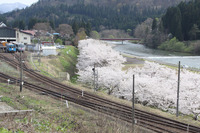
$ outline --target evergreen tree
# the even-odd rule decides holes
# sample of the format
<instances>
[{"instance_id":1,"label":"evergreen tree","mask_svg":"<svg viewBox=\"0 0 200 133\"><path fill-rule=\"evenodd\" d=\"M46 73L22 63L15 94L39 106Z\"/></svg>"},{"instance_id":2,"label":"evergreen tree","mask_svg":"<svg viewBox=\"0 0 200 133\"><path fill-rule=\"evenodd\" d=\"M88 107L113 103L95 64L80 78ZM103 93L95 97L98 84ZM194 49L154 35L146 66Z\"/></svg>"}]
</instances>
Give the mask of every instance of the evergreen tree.
<instances>
[{"instance_id":1,"label":"evergreen tree","mask_svg":"<svg viewBox=\"0 0 200 133\"><path fill-rule=\"evenodd\" d=\"M3 22L5 25L7 23L6 18L0 14L0 22Z\"/></svg>"},{"instance_id":2,"label":"evergreen tree","mask_svg":"<svg viewBox=\"0 0 200 133\"><path fill-rule=\"evenodd\" d=\"M28 29L32 29L33 27L38 21L36 18L31 18L29 21L28 25Z\"/></svg>"},{"instance_id":3,"label":"evergreen tree","mask_svg":"<svg viewBox=\"0 0 200 133\"><path fill-rule=\"evenodd\" d=\"M73 28L76 34L81 27L85 28L88 35L89 35L89 31L86 30L91 28L90 27L95 30L99 31L100 27L101 26L103 26L107 29L121 29L125 31L128 29L134 29L137 25L138 24L142 22L149 17L156 17L160 15L162 13L163 9L156 9L150 8L146 9L142 9L142 11L137 11L140 10L137 6L132 5L132 6L122 4L121 6L114 8L109 8L106 6L88 4L84 4L84 2L77 2L76 4L68 5L65 3L59 5L55 4L56 5L47 4L47 1L39 1L36 5L32 6L29 8L27 8L22 11L14 11L10 13L5 14L6 17L12 17L14 21L15 20L17 19L24 20L25 24L28 25L28 29L32 29L35 24L39 22L48 22L53 21L51 26L55 25L57 28L59 24L69 24L74 25ZM89 21L90 25L86 26Z\"/></svg>"},{"instance_id":4,"label":"evergreen tree","mask_svg":"<svg viewBox=\"0 0 200 133\"><path fill-rule=\"evenodd\" d=\"M182 29L182 18L181 13L179 9L180 8L176 8L175 12L176 10L174 18L174 24L173 25L175 26L173 26L175 30L174 31L174 36L176 36L181 42L183 40Z\"/></svg>"},{"instance_id":5,"label":"evergreen tree","mask_svg":"<svg viewBox=\"0 0 200 133\"><path fill-rule=\"evenodd\" d=\"M22 20L20 20L19 23L18 27L20 28L18 29L24 30L25 28L25 22Z\"/></svg>"},{"instance_id":6,"label":"evergreen tree","mask_svg":"<svg viewBox=\"0 0 200 133\"><path fill-rule=\"evenodd\" d=\"M89 22L86 24L86 28L85 26L87 36L89 36L91 31L91 24Z\"/></svg>"},{"instance_id":7,"label":"evergreen tree","mask_svg":"<svg viewBox=\"0 0 200 133\"><path fill-rule=\"evenodd\" d=\"M162 19L164 27L169 31L167 32L174 34L172 35L176 37L180 40L183 40L182 29L182 18L180 10L178 7L170 7L172 8L168 8L167 12L163 18Z\"/></svg>"},{"instance_id":8,"label":"evergreen tree","mask_svg":"<svg viewBox=\"0 0 200 133\"><path fill-rule=\"evenodd\" d=\"M155 17L153 20L152 27L152 31L156 30L157 26L157 21Z\"/></svg>"},{"instance_id":9,"label":"evergreen tree","mask_svg":"<svg viewBox=\"0 0 200 133\"><path fill-rule=\"evenodd\" d=\"M13 24L12 25L13 28L17 28L23 30L25 29L25 22L22 20L15 20Z\"/></svg>"},{"instance_id":10,"label":"evergreen tree","mask_svg":"<svg viewBox=\"0 0 200 133\"><path fill-rule=\"evenodd\" d=\"M176 7L174 7L168 8L166 13L162 18L164 28L169 32L167 33L171 33L180 40L188 40L192 39L192 40L196 39L200 39L199 33L198 31L200 24L200 1L198 0L192 0L192 1L185 3L187 2L182 2Z\"/></svg>"},{"instance_id":11,"label":"evergreen tree","mask_svg":"<svg viewBox=\"0 0 200 133\"><path fill-rule=\"evenodd\" d=\"M55 29L55 23L52 21L49 22L52 29Z\"/></svg>"},{"instance_id":12,"label":"evergreen tree","mask_svg":"<svg viewBox=\"0 0 200 133\"><path fill-rule=\"evenodd\" d=\"M197 36L197 32L198 34L200 31L197 24L194 24L189 33L190 35L190 39L192 40L196 40Z\"/></svg>"},{"instance_id":13,"label":"evergreen tree","mask_svg":"<svg viewBox=\"0 0 200 133\"><path fill-rule=\"evenodd\" d=\"M77 22L75 20L72 25L72 28L75 35L77 34L79 28Z\"/></svg>"}]
</instances>

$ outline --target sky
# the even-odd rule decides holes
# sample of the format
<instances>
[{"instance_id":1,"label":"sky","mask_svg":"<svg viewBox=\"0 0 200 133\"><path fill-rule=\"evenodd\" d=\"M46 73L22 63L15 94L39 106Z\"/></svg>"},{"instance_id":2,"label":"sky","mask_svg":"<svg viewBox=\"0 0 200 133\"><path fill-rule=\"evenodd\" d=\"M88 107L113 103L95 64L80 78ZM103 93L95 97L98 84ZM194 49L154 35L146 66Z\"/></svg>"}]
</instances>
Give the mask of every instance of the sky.
<instances>
[{"instance_id":1,"label":"sky","mask_svg":"<svg viewBox=\"0 0 200 133\"><path fill-rule=\"evenodd\" d=\"M7 3L14 3L18 2L29 6L34 3L38 1L39 0L0 0L0 4Z\"/></svg>"}]
</instances>

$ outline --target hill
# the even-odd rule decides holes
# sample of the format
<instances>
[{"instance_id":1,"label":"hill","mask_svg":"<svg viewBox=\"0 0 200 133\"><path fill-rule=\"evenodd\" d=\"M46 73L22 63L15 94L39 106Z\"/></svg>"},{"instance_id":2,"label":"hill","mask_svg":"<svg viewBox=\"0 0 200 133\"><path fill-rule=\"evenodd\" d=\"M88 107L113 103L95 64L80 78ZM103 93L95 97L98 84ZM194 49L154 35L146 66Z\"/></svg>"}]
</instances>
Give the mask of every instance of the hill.
<instances>
[{"instance_id":1,"label":"hill","mask_svg":"<svg viewBox=\"0 0 200 133\"><path fill-rule=\"evenodd\" d=\"M60 5L64 3L66 3L71 6L74 5L82 3L85 5L90 5L90 4L98 6L105 6L119 8L126 5L130 5L132 6L136 5L137 7L146 8L150 8L148 7L155 8L163 8L165 9L169 7L169 6L173 6L180 3L182 1L190 1L188 0L41 0L35 5L45 6L47 2L52 6Z\"/></svg>"},{"instance_id":2,"label":"hill","mask_svg":"<svg viewBox=\"0 0 200 133\"><path fill-rule=\"evenodd\" d=\"M6 3L4 4L0 4L0 13L4 13L12 11L18 9L22 9L26 7L28 6L20 3L10 3L12 4L8 3L10 4Z\"/></svg>"},{"instance_id":3,"label":"hill","mask_svg":"<svg viewBox=\"0 0 200 133\"><path fill-rule=\"evenodd\" d=\"M40 0L40 1L25 9L14 11L3 16L7 17L8 22L11 26L16 21L23 20L30 30L33 27L28 24L35 22L42 21L46 21L50 22L57 27L58 25L63 23L67 23L72 25L74 23L89 22L95 30L99 30L103 28L110 29L121 29L125 30L130 29L134 29L136 25L142 22L149 17L160 17L163 13L167 7L172 6L178 4L181 0Z\"/></svg>"}]
</instances>

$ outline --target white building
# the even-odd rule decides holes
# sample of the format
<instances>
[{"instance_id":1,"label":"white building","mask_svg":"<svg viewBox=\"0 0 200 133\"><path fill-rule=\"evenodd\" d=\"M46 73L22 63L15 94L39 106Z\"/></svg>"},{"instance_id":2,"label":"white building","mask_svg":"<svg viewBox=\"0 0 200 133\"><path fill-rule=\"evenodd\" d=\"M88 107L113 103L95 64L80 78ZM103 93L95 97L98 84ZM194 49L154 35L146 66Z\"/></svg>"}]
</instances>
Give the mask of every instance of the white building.
<instances>
[{"instance_id":1,"label":"white building","mask_svg":"<svg viewBox=\"0 0 200 133\"><path fill-rule=\"evenodd\" d=\"M0 41L14 42L26 44L31 44L31 37L32 35L28 33L26 33L17 29L10 28L5 25L6 24L0 23L1 24L0 27Z\"/></svg>"},{"instance_id":2,"label":"white building","mask_svg":"<svg viewBox=\"0 0 200 133\"><path fill-rule=\"evenodd\" d=\"M28 33L26 33L22 31L16 30L16 42L19 43L27 44L31 44L31 37L32 35Z\"/></svg>"}]
</instances>

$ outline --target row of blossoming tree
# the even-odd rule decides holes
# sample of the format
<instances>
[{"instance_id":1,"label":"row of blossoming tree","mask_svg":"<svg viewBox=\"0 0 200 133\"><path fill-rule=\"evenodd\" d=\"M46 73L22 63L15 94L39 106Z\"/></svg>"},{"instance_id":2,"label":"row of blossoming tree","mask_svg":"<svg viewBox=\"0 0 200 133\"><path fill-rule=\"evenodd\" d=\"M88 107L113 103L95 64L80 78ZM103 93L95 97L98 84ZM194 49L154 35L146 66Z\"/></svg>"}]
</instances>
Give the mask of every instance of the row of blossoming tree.
<instances>
[{"instance_id":1,"label":"row of blossoming tree","mask_svg":"<svg viewBox=\"0 0 200 133\"><path fill-rule=\"evenodd\" d=\"M96 68L96 71L98 71L98 86L99 88L108 90L108 92L118 97L124 97L130 101L132 97L132 80L133 73L135 76L135 95L137 102L156 107L169 112L175 113L176 108L177 88L177 69L173 69L157 63L146 61L142 67L140 66L134 68L130 68L124 72L122 69L126 60L120 53L112 49L112 47L108 44L98 40L89 39L80 41L78 46L80 53L78 57L78 61L77 66L79 76L78 80L84 84L93 85L94 74L92 70L95 64ZM180 106L179 110L184 114L200 114L200 73L191 72L185 69L181 69L180 94Z\"/></svg>"}]
</instances>

